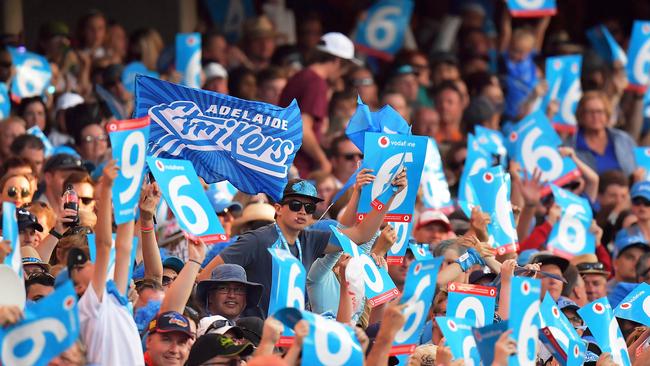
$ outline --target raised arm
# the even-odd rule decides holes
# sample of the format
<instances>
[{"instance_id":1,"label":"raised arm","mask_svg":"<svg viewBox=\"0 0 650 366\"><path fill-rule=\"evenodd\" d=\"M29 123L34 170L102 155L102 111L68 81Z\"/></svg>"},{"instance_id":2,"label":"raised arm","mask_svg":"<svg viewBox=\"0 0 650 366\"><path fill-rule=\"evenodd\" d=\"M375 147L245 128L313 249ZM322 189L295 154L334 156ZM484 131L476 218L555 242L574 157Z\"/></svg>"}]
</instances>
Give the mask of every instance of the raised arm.
<instances>
[{"instance_id":1,"label":"raised arm","mask_svg":"<svg viewBox=\"0 0 650 366\"><path fill-rule=\"evenodd\" d=\"M169 287L166 292L164 299L161 305L160 312L173 311L182 313L184 308L192 293L194 284L201 267L201 264L205 258L206 252L206 245L202 240L194 237L188 237L188 259L178 276Z\"/></svg>"},{"instance_id":2,"label":"raised arm","mask_svg":"<svg viewBox=\"0 0 650 366\"><path fill-rule=\"evenodd\" d=\"M388 360L393 341L396 334L404 325L406 321L403 311L409 304L399 304L399 297L388 304L384 312L381 324L371 352L366 359L366 365L384 365L388 364Z\"/></svg>"},{"instance_id":3,"label":"raised arm","mask_svg":"<svg viewBox=\"0 0 650 366\"><path fill-rule=\"evenodd\" d=\"M133 264L131 259L131 255L133 244L135 221L132 220L119 225L118 224L115 243L115 260L114 281L118 290L122 295L126 295L128 287L129 277L129 269Z\"/></svg>"},{"instance_id":4,"label":"raised arm","mask_svg":"<svg viewBox=\"0 0 650 366\"><path fill-rule=\"evenodd\" d=\"M504 53L508 49L510 42L512 34L512 19L507 6L506 7L504 3L502 14L500 27L499 42L499 51Z\"/></svg>"},{"instance_id":5,"label":"raised arm","mask_svg":"<svg viewBox=\"0 0 650 366\"><path fill-rule=\"evenodd\" d=\"M560 147L559 151L562 156L569 157L576 165L578 169L583 177L585 181L585 187L584 192L589 198L591 202L596 202L598 194L599 177L597 173L585 163L580 159L577 156L574 149L570 147Z\"/></svg>"},{"instance_id":6,"label":"raised arm","mask_svg":"<svg viewBox=\"0 0 650 366\"><path fill-rule=\"evenodd\" d=\"M163 268L159 250L155 235L154 224L153 219L155 211L161 198L161 193L156 182L146 185L143 189L139 204L140 212L140 226L142 245L142 251L145 273L143 278L155 280L158 284L162 282Z\"/></svg>"},{"instance_id":7,"label":"raised arm","mask_svg":"<svg viewBox=\"0 0 650 366\"><path fill-rule=\"evenodd\" d=\"M541 171L535 169L531 178L529 177L527 172L525 172L525 176L523 180L512 180L513 186L516 185L523 198L524 202L517 225L517 234L520 241L527 237L529 233L530 226L534 219L537 206L540 204L541 196L540 192L542 187L541 178Z\"/></svg>"},{"instance_id":8,"label":"raised arm","mask_svg":"<svg viewBox=\"0 0 650 366\"><path fill-rule=\"evenodd\" d=\"M99 301L101 301L105 289L107 277L107 271L109 263L110 252L112 245L112 189L113 183L118 174L118 170L115 160L111 160L103 169L103 174L98 185L99 198L97 204L97 223L95 227L95 234L96 256L94 272L91 282Z\"/></svg>"},{"instance_id":9,"label":"raised arm","mask_svg":"<svg viewBox=\"0 0 650 366\"><path fill-rule=\"evenodd\" d=\"M348 283L346 277L346 269L351 257L349 254L345 253L341 259L338 264L339 279L340 285L340 297L336 320L340 322L348 325L351 321L353 310L352 299L348 291Z\"/></svg>"},{"instance_id":10,"label":"raised arm","mask_svg":"<svg viewBox=\"0 0 650 366\"><path fill-rule=\"evenodd\" d=\"M59 239L52 234L48 234L36 248L37 251L41 259L45 262L49 262L52 254L58 243ZM60 209L56 211L56 222L53 230L62 235L67 230L63 223L73 222L73 219L66 217L72 217L76 215L75 210L63 208L63 203L59 202Z\"/></svg>"},{"instance_id":11,"label":"raised arm","mask_svg":"<svg viewBox=\"0 0 650 366\"><path fill-rule=\"evenodd\" d=\"M546 16L539 19L538 23L535 29L535 51L540 52L542 48L545 37L546 30L547 30L550 23L551 18L550 16Z\"/></svg>"},{"instance_id":12,"label":"raised arm","mask_svg":"<svg viewBox=\"0 0 650 366\"><path fill-rule=\"evenodd\" d=\"M352 194L341 215L339 222L346 227L351 227L356 224L357 210L362 187L374 181L375 177L372 173L372 169L361 169L357 175L355 184L353 186Z\"/></svg>"}]
</instances>

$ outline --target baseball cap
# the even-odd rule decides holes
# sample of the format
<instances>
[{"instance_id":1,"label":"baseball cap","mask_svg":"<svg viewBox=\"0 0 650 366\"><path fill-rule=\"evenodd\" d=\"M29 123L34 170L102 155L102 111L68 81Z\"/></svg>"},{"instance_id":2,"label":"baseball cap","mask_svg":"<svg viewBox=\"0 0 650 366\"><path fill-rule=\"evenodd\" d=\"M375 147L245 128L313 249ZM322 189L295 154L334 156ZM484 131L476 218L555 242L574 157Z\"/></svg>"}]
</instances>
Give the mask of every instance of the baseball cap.
<instances>
[{"instance_id":1,"label":"baseball cap","mask_svg":"<svg viewBox=\"0 0 650 366\"><path fill-rule=\"evenodd\" d=\"M199 323L197 327L197 336L201 336L205 334L224 334L227 332L232 330L235 334L237 338L243 338L244 334L243 335L242 329L235 325L235 323L220 315L211 316L202 318Z\"/></svg>"},{"instance_id":2,"label":"baseball cap","mask_svg":"<svg viewBox=\"0 0 650 366\"><path fill-rule=\"evenodd\" d=\"M486 121L490 120L497 112L497 110L493 103L486 97L480 97L472 98L472 99L469 105L465 110L463 116L463 121L466 125L470 126L479 125Z\"/></svg>"},{"instance_id":3,"label":"baseball cap","mask_svg":"<svg viewBox=\"0 0 650 366\"><path fill-rule=\"evenodd\" d=\"M441 211L433 209L428 209L421 213L419 217L415 228L416 230L431 223L436 222L442 223L448 231L451 231L452 229L450 221L446 215Z\"/></svg>"},{"instance_id":4,"label":"baseball cap","mask_svg":"<svg viewBox=\"0 0 650 366\"><path fill-rule=\"evenodd\" d=\"M72 155L66 154L57 154L50 157L47 161L44 166L44 172L50 172L56 170L72 170L85 171L82 162L80 158Z\"/></svg>"},{"instance_id":5,"label":"baseball cap","mask_svg":"<svg viewBox=\"0 0 650 366\"><path fill-rule=\"evenodd\" d=\"M517 264L522 267L526 265L526 264L530 264L532 258L535 254L539 253L539 250L535 249L528 249L523 251L522 251L517 258Z\"/></svg>"},{"instance_id":6,"label":"baseball cap","mask_svg":"<svg viewBox=\"0 0 650 366\"><path fill-rule=\"evenodd\" d=\"M560 310L569 309L577 310L581 308L575 303L575 302L568 298L563 296L560 296L557 301L557 304Z\"/></svg>"},{"instance_id":7,"label":"baseball cap","mask_svg":"<svg viewBox=\"0 0 650 366\"><path fill-rule=\"evenodd\" d=\"M283 192L283 200L290 196L297 196L309 198L319 202L324 201L318 195L316 188L313 184L306 180L298 179L293 179L288 182Z\"/></svg>"},{"instance_id":8,"label":"baseball cap","mask_svg":"<svg viewBox=\"0 0 650 366\"><path fill-rule=\"evenodd\" d=\"M203 67L203 73L204 71L206 81L208 81L217 78L221 78L225 79L228 78L228 73L226 69L220 64L215 62L210 62Z\"/></svg>"},{"instance_id":9,"label":"baseball cap","mask_svg":"<svg viewBox=\"0 0 650 366\"><path fill-rule=\"evenodd\" d=\"M219 334L215 334L211 333L200 336L193 345L190 351L186 366L197 366L217 356L228 357L233 357L238 356L245 357L253 353L254 347L251 343L247 342L242 344L236 344L233 340L226 336Z\"/></svg>"},{"instance_id":10,"label":"baseball cap","mask_svg":"<svg viewBox=\"0 0 650 366\"><path fill-rule=\"evenodd\" d=\"M356 63L360 63L359 60L355 59L354 54L355 50L353 42L346 36L339 32L330 32L321 36L320 40L316 48L321 51L343 59L352 61Z\"/></svg>"},{"instance_id":11,"label":"baseball cap","mask_svg":"<svg viewBox=\"0 0 650 366\"><path fill-rule=\"evenodd\" d=\"M648 242L640 231L641 230L627 229L622 229L616 234L614 242L613 258L617 258L622 252L632 247L638 247L642 248L646 252L650 251L650 247L648 244Z\"/></svg>"},{"instance_id":12,"label":"baseball cap","mask_svg":"<svg viewBox=\"0 0 650 366\"><path fill-rule=\"evenodd\" d=\"M492 272L491 272L487 266L485 270L476 270L470 273L470 275L468 281L471 284L476 284L481 280L487 278L490 282L494 280L497 276L497 274Z\"/></svg>"},{"instance_id":13,"label":"baseball cap","mask_svg":"<svg viewBox=\"0 0 650 366\"><path fill-rule=\"evenodd\" d=\"M80 104L84 104L84 99L78 94L70 92L67 92L60 95L57 99L55 106L55 111L65 110Z\"/></svg>"},{"instance_id":14,"label":"baseball cap","mask_svg":"<svg viewBox=\"0 0 650 366\"><path fill-rule=\"evenodd\" d=\"M555 255L550 252L546 251L542 251L533 255L530 259L529 263L539 263L543 265L546 264L554 264L558 266L563 273L566 270L570 262L566 259Z\"/></svg>"},{"instance_id":15,"label":"baseball cap","mask_svg":"<svg viewBox=\"0 0 650 366\"><path fill-rule=\"evenodd\" d=\"M162 262L163 268L169 268L173 270L178 274L179 274L184 266L184 262L179 258L174 256L169 256Z\"/></svg>"},{"instance_id":16,"label":"baseball cap","mask_svg":"<svg viewBox=\"0 0 650 366\"><path fill-rule=\"evenodd\" d=\"M256 346L259 345L263 331L264 321L258 317L251 316L249 317L243 317L238 319L236 325L241 329L243 333L245 338Z\"/></svg>"},{"instance_id":17,"label":"baseball cap","mask_svg":"<svg viewBox=\"0 0 650 366\"><path fill-rule=\"evenodd\" d=\"M158 333L181 332L191 337L192 335L189 320L183 315L174 311L169 311L160 314L149 323L148 330L149 333Z\"/></svg>"},{"instance_id":18,"label":"baseball cap","mask_svg":"<svg viewBox=\"0 0 650 366\"><path fill-rule=\"evenodd\" d=\"M632 186L630 195L632 200L633 199L639 197L645 198L646 200L650 201L650 181L641 181L643 182L638 182L636 183Z\"/></svg>"},{"instance_id":19,"label":"baseball cap","mask_svg":"<svg viewBox=\"0 0 650 366\"><path fill-rule=\"evenodd\" d=\"M33 229L40 232L43 232L43 228L41 224L39 224L37 219L35 215L23 208L18 208L16 211L17 222L19 231L23 231L29 228Z\"/></svg>"}]
</instances>

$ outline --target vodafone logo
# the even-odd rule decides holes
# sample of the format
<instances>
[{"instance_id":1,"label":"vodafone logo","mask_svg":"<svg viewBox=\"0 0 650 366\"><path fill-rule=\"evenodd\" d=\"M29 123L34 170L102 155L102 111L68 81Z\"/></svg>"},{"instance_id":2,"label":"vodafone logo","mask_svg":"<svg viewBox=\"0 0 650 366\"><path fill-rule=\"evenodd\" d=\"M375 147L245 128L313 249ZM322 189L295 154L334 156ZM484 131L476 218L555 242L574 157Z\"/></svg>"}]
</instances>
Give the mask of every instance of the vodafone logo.
<instances>
[{"instance_id":1,"label":"vodafone logo","mask_svg":"<svg viewBox=\"0 0 650 366\"><path fill-rule=\"evenodd\" d=\"M357 218L360 222L361 221L364 219L364 215L363 214L359 214Z\"/></svg>"},{"instance_id":2,"label":"vodafone logo","mask_svg":"<svg viewBox=\"0 0 650 366\"><path fill-rule=\"evenodd\" d=\"M453 320L449 319L448 318L447 324L449 329L455 332L457 330L457 326L455 322Z\"/></svg>"},{"instance_id":3,"label":"vodafone logo","mask_svg":"<svg viewBox=\"0 0 650 366\"><path fill-rule=\"evenodd\" d=\"M63 305L66 310L71 310L75 303L75 298L72 296L67 296L64 300Z\"/></svg>"},{"instance_id":4,"label":"vodafone logo","mask_svg":"<svg viewBox=\"0 0 650 366\"><path fill-rule=\"evenodd\" d=\"M592 310L597 314L602 314L605 312L605 308L601 303L597 303L592 306Z\"/></svg>"},{"instance_id":5,"label":"vodafone logo","mask_svg":"<svg viewBox=\"0 0 650 366\"><path fill-rule=\"evenodd\" d=\"M156 160L155 164L158 169L162 172L166 171L165 170L164 164L159 160Z\"/></svg>"},{"instance_id":6,"label":"vodafone logo","mask_svg":"<svg viewBox=\"0 0 650 366\"><path fill-rule=\"evenodd\" d=\"M388 147L390 143L390 139L386 136L382 136L378 139L378 143L379 147L384 148Z\"/></svg>"},{"instance_id":7,"label":"vodafone logo","mask_svg":"<svg viewBox=\"0 0 650 366\"><path fill-rule=\"evenodd\" d=\"M382 204L378 204L377 206L377 210L381 211L383 209L384 205Z\"/></svg>"},{"instance_id":8,"label":"vodafone logo","mask_svg":"<svg viewBox=\"0 0 650 366\"><path fill-rule=\"evenodd\" d=\"M422 256L426 255L426 253L423 247L418 247L417 252Z\"/></svg>"},{"instance_id":9,"label":"vodafone logo","mask_svg":"<svg viewBox=\"0 0 650 366\"><path fill-rule=\"evenodd\" d=\"M562 62L560 60L556 60L553 65L554 69L556 70L560 70L562 66Z\"/></svg>"},{"instance_id":10,"label":"vodafone logo","mask_svg":"<svg viewBox=\"0 0 650 366\"><path fill-rule=\"evenodd\" d=\"M574 357L578 357L579 355L579 347L576 345L574 345L573 352Z\"/></svg>"},{"instance_id":11,"label":"vodafone logo","mask_svg":"<svg viewBox=\"0 0 650 366\"><path fill-rule=\"evenodd\" d=\"M110 131L108 132L113 132L117 130L118 127L116 123L110 123L107 127L107 129Z\"/></svg>"},{"instance_id":12,"label":"vodafone logo","mask_svg":"<svg viewBox=\"0 0 650 366\"><path fill-rule=\"evenodd\" d=\"M622 303L620 306L620 307L622 310L626 310L631 308L631 303L625 302L627 303Z\"/></svg>"},{"instance_id":13,"label":"vodafone logo","mask_svg":"<svg viewBox=\"0 0 650 366\"><path fill-rule=\"evenodd\" d=\"M510 132L509 139L511 142L515 142L518 138L518 134L516 132L512 132L511 134Z\"/></svg>"},{"instance_id":14,"label":"vodafone logo","mask_svg":"<svg viewBox=\"0 0 650 366\"><path fill-rule=\"evenodd\" d=\"M186 41L186 44L191 46L195 44L196 44L197 40L196 37L188 37Z\"/></svg>"},{"instance_id":15,"label":"vodafone logo","mask_svg":"<svg viewBox=\"0 0 650 366\"><path fill-rule=\"evenodd\" d=\"M491 296L495 296L496 294L496 290L493 288L489 290L489 295Z\"/></svg>"},{"instance_id":16,"label":"vodafone logo","mask_svg":"<svg viewBox=\"0 0 650 366\"><path fill-rule=\"evenodd\" d=\"M521 290L522 294L527 295L530 293L530 285L528 281L524 281L523 283L522 281Z\"/></svg>"},{"instance_id":17,"label":"vodafone logo","mask_svg":"<svg viewBox=\"0 0 650 366\"><path fill-rule=\"evenodd\" d=\"M650 157L650 148L646 149L645 148L645 152L644 150L645 155Z\"/></svg>"},{"instance_id":18,"label":"vodafone logo","mask_svg":"<svg viewBox=\"0 0 650 366\"><path fill-rule=\"evenodd\" d=\"M410 219L410 215L404 215L403 217L403 221L406 222L408 222Z\"/></svg>"},{"instance_id":19,"label":"vodafone logo","mask_svg":"<svg viewBox=\"0 0 650 366\"><path fill-rule=\"evenodd\" d=\"M642 27L642 31L645 35L646 34L650 33L650 25L646 24L645 23Z\"/></svg>"},{"instance_id":20,"label":"vodafone logo","mask_svg":"<svg viewBox=\"0 0 650 366\"><path fill-rule=\"evenodd\" d=\"M490 183L493 182L494 178L493 174L488 172L487 172L483 175L483 179L486 183Z\"/></svg>"},{"instance_id":21,"label":"vodafone logo","mask_svg":"<svg viewBox=\"0 0 650 366\"><path fill-rule=\"evenodd\" d=\"M415 267L414 268L414 273L415 275L419 274L420 271L422 267L421 263L417 263Z\"/></svg>"},{"instance_id":22,"label":"vodafone logo","mask_svg":"<svg viewBox=\"0 0 650 366\"><path fill-rule=\"evenodd\" d=\"M449 291L455 291L456 288L455 283L454 285L453 283L448 286Z\"/></svg>"},{"instance_id":23,"label":"vodafone logo","mask_svg":"<svg viewBox=\"0 0 650 366\"><path fill-rule=\"evenodd\" d=\"M552 313L555 318L559 318L560 315L559 310L557 307L553 306L552 309Z\"/></svg>"}]
</instances>

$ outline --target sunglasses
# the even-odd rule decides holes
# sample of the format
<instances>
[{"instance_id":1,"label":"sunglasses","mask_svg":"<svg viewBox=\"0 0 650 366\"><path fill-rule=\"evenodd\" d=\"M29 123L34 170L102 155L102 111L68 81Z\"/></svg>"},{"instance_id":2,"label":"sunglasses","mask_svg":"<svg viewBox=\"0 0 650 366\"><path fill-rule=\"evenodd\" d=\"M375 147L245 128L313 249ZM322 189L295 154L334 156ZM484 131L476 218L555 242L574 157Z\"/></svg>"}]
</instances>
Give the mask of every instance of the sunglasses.
<instances>
[{"instance_id":1,"label":"sunglasses","mask_svg":"<svg viewBox=\"0 0 650 366\"><path fill-rule=\"evenodd\" d=\"M217 320L212 323L206 330L204 334L209 334L212 330L216 330L222 328L226 326L235 326L237 325L233 322L229 320L221 319L222 320Z\"/></svg>"},{"instance_id":2,"label":"sunglasses","mask_svg":"<svg viewBox=\"0 0 650 366\"><path fill-rule=\"evenodd\" d=\"M603 263L597 262L593 263L581 263L576 266L579 272L580 271L596 270L603 271L604 267Z\"/></svg>"},{"instance_id":3,"label":"sunglasses","mask_svg":"<svg viewBox=\"0 0 650 366\"><path fill-rule=\"evenodd\" d=\"M650 207L650 200L648 200L642 197L636 197L632 199L632 204L637 206L641 206Z\"/></svg>"},{"instance_id":4,"label":"sunglasses","mask_svg":"<svg viewBox=\"0 0 650 366\"><path fill-rule=\"evenodd\" d=\"M352 161L356 159L355 158L361 159L361 161L364 157L364 154L362 153L346 153L348 154L343 154L341 155L344 159L348 161Z\"/></svg>"},{"instance_id":5,"label":"sunglasses","mask_svg":"<svg viewBox=\"0 0 650 366\"><path fill-rule=\"evenodd\" d=\"M294 212L300 212L303 207L304 207L305 212L308 214L312 214L315 212L316 208L316 204L312 202L308 202L306 203L296 200L291 200L283 203L283 205L288 205L289 209Z\"/></svg>"},{"instance_id":6,"label":"sunglasses","mask_svg":"<svg viewBox=\"0 0 650 366\"><path fill-rule=\"evenodd\" d=\"M18 187L9 187L7 193L9 197L14 198L18 196L18 195L20 191L20 196L23 198L27 198L30 194L30 190L26 188L19 189Z\"/></svg>"},{"instance_id":7,"label":"sunglasses","mask_svg":"<svg viewBox=\"0 0 650 366\"><path fill-rule=\"evenodd\" d=\"M82 137L82 142L87 143L100 142L104 142L108 140L108 136L106 135L101 135L97 136L88 136Z\"/></svg>"},{"instance_id":8,"label":"sunglasses","mask_svg":"<svg viewBox=\"0 0 650 366\"><path fill-rule=\"evenodd\" d=\"M167 286L171 284L171 283L176 279L169 276L163 276L162 279L162 284L163 286Z\"/></svg>"},{"instance_id":9,"label":"sunglasses","mask_svg":"<svg viewBox=\"0 0 650 366\"><path fill-rule=\"evenodd\" d=\"M79 198L82 202L85 205L89 205L94 202L94 198L90 197L79 197Z\"/></svg>"}]
</instances>

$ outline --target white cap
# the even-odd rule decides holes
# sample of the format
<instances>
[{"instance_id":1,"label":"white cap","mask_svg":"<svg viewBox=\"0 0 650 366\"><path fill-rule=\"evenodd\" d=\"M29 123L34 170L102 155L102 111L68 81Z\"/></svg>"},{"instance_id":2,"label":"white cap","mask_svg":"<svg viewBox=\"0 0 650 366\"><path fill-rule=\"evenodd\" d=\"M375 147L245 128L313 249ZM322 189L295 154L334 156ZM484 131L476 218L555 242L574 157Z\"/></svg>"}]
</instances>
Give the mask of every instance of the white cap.
<instances>
[{"instance_id":1,"label":"white cap","mask_svg":"<svg viewBox=\"0 0 650 366\"><path fill-rule=\"evenodd\" d=\"M56 102L55 109L56 112L70 108L84 103L84 99L78 94L70 92L62 93L58 98Z\"/></svg>"},{"instance_id":2,"label":"white cap","mask_svg":"<svg viewBox=\"0 0 650 366\"><path fill-rule=\"evenodd\" d=\"M316 49L347 60L358 62L357 61L354 56L355 49L352 41L348 37L341 33L337 32L332 32L322 35L320 41Z\"/></svg>"},{"instance_id":3,"label":"white cap","mask_svg":"<svg viewBox=\"0 0 650 366\"><path fill-rule=\"evenodd\" d=\"M445 226L448 231L451 231L452 229L450 222L447 216L442 212L438 210L434 209L428 209L421 213L417 222L416 226L416 230L430 223L435 222L440 222Z\"/></svg>"},{"instance_id":4,"label":"white cap","mask_svg":"<svg viewBox=\"0 0 650 366\"><path fill-rule=\"evenodd\" d=\"M224 317L219 315L210 316L200 319L199 324L197 328L197 337L206 334L220 334L222 335L229 331L229 330L234 329L241 333L241 329L234 325L231 325L235 322L230 321ZM216 322L224 323L222 325ZM219 326L217 329L217 324Z\"/></svg>"},{"instance_id":5,"label":"white cap","mask_svg":"<svg viewBox=\"0 0 650 366\"><path fill-rule=\"evenodd\" d=\"M210 80L216 78L228 78L228 73L226 69L220 64L215 62L210 62L203 67L203 71L205 75L206 80Z\"/></svg>"}]
</instances>

